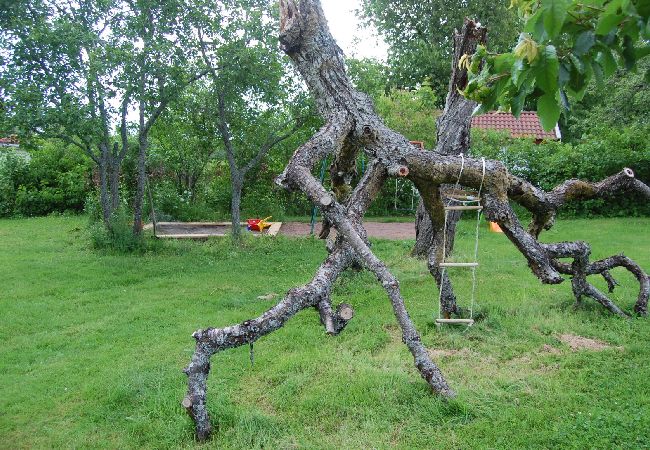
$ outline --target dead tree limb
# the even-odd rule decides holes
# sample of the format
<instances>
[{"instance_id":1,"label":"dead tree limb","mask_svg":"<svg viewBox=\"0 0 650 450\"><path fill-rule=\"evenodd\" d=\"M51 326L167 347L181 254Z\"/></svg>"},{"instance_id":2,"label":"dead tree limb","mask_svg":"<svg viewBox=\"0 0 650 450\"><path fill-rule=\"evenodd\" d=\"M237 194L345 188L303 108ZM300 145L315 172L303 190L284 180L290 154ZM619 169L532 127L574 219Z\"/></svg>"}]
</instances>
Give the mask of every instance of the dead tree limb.
<instances>
[{"instance_id":1,"label":"dead tree limb","mask_svg":"<svg viewBox=\"0 0 650 450\"><path fill-rule=\"evenodd\" d=\"M440 270L439 265L442 259L444 242L444 254L449 255L453 252L457 224L461 216L461 211L452 211L448 213L445 224L444 204L442 197L451 186L444 185L433 189L423 186L419 186L421 194L416 213L416 242L412 252L413 256L426 258L428 268L441 292L441 314L448 319L452 314L460 315L461 311L457 304L451 281L448 272ZM471 114L477 105L474 101L467 99L460 94L467 84L467 70L458 63L463 55L473 54L478 44L485 44L487 37L487 29L470 20L466 19L461 30L454 35L454 55L451 62L452 70L444 110L437 120L437 141L435 152L447 155L469 154L470 145Z\"/></svg>"},{"instance_id":2,"label":"dead tree limb","mask_svg":"<svg viewBox=\"0 0 650 450\"><path fill-rule=\"evenodd\" d=\"M327 222L337 230L337 236L329 254L308 284L290 290L279 303L258 317L229 327L195 331L196 347L190 363L184 371L188 376L188 391L182 403L195 423L198 440L207 440L211 430L206 395L211 356L221 351L251 343L283 326L292 317L303 309L317 309L328 333L336 335L353 315L350 305L340 305L334 312L330 298L331 287L342 272L354 264L359 264L374 274L384 288L402 332L402 339L414 358L415 366L434 392L444 397L453 397L454 393L438 368L430 358L406 309L397 279L371 249L362 223L363 215L388 177L408 177L424 195L431 195L432 201L426 203L430 215L434 216L441 186L456 182L462 162L464 169L459 181L461 185L477 189L482 182L486 216L500 224L508 237L526 257L533 272L543 283L560 283L564 273L574 276L574 291L581 295L589 295L613 310L588 284L581 284L580 277L605 272L617 266L625 267L636 276L646 294L639 296L638 311L647 308L647 276L637 264L622 256L588 263L588 249L578 244L542 244L522 226L508 203L510 194L530 208L542 208L552 198L511 176L498 161L487 161L485 179L481 161L435 152L423 152L411 145L405 137L387 128L375 113L369 97L355 90L347 77L342 53L330 34L319 0L280 0L280 42L307 84L325 124L309 141L297 149L276 182L287 189L300 190L319 208ZM333 155L337 170L333 193L327 189L311 173L314 166L326 155ZM368 170L354 189L350 186L352 163L363 150L370 161ZM573 266L557 260L565 257L574 258Z\"/></svg>"}]
</instances>

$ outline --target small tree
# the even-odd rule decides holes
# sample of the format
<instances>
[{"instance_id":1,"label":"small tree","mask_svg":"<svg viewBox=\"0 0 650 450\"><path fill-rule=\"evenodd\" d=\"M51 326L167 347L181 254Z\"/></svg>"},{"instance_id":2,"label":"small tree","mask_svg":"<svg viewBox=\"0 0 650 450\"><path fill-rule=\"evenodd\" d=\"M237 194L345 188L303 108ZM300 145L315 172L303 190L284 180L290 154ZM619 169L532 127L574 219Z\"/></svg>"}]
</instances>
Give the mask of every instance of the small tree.
<instances>
[{"instance_id":1,"label":"small tree","mask_svg":"<svg viewBox=\"0 0 650 450\"><path fill-rule=\"evenodd\" d=\"M187 40L190 39L188 25L192 23L192 16L186 12L185 2L177 0L167 0L163 2L155 0L124 0L120 33L130 41L129 51L124 54L128 62L125 72L130 91L137 102L138 122L137 128L138 148L136 187L133 206L134 211L133 232L135 236L141 232L143 223L143 208L146 177L146 162L149 143L149 134L152 127L173 100L188 86L207 74L207 69L199 70L194 63L199 53L188 52Z\"/></svg>"},{"instance_id":2,"label":"small tree","mask_svg":"<svg viewBox=\"0 0 650 450\"><path fill-rule=\"evenodd\" d=\"M97 165L100 182L100 200L104 223L109 227L112 214L119 204L119 169L128 149L126 138L126 121L129 96L119 78L124 69L121 53L123 43L111 31L110 23L116 19L115 2L96 2L92 1L62 4L54 1L36 0L20 0L9 4L0 11L0 43L4 52L5 64L0 71L0 89L3 93L4 129L17 132L23 140L35 135L60 139L83 150ZM122 142L112 142L112 128L117 122L122 128Z\"/></svg>"},{"instance_id":3,"label":"small tree","mask_svg":"<svg viewBox=\"0 0 650 450\"><path fill-rule=\"evenodd\" d=\"M197 187L204 176L205 169L211 159L219 158L224 155L223 148L218 136L218 131L214 120L213 103L207 81L201 80L185 90L169 107L152 128L151 136L156 145L156 158L164 162L164 169L173 173L178 194L183 195L188 191L190 203L195 200Z\"/></svg>"},{"instance_id":4,"label":"small tree","mask_svg":"<svg viewBox=\"0 0 650 450\"><path fill-rule=\"evenodd\" d=\"M304 98L287 75L287 65L278 49L278 42L272 31L272 18L269 13L271 5L265 1L240 0L223 6L229 8L226 21L223 11L215 11L198 3L194 7L194 14L198 24L198 45L204 62L208 66L210 102L214 109L214 120L229 168L232 192L231 209L232 239L238 241L241 233L240 218L242 194L246 179L273 148L296 133L301 127L307 115Z\"/></svg>"}]
</instances>

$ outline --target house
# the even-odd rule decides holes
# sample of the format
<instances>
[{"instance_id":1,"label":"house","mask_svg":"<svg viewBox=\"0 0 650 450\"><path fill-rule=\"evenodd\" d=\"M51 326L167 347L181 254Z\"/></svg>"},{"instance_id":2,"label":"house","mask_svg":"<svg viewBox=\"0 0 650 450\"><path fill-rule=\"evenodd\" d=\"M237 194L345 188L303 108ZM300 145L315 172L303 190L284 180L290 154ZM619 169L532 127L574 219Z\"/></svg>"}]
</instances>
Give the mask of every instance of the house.
<instances>
[{"instance_id":1,"label":"house","mask_svg":"<svg viewBox=\"0 0 650 450\"><path fill-rule=\"evenodd\" d=\"M557 123L553 130L544 132L537 113L533 111L522 111L519 118L514 117L511 113L495 111L473 117L471 124L472 128L489 130L508 131L513 138L534 138L536 143L540 143L545 140L561 140L561 134Z\"/></svg>"},{"instance_id":2,"label":"house","mask_svg":"<svg viewBox=\"0 0 650 450\"><path fill-rule=\"evenodd\" d=\"M19 142L16 136L8 136L10 137L0 138L0 148L19 148Z\"/></svg>"},{"instance_id":3,"label":"house","mask_svg":"<svg viewBox=\"0 0 650 450\"><path fill-rule=\"evenodd\" d=\"M0 155L13 153L15 155L19 156L28 162L31 160L31 155L27 151L20 149L19 140L15 135L3 138L0 138Z\"/></svg>"}]
</instances>

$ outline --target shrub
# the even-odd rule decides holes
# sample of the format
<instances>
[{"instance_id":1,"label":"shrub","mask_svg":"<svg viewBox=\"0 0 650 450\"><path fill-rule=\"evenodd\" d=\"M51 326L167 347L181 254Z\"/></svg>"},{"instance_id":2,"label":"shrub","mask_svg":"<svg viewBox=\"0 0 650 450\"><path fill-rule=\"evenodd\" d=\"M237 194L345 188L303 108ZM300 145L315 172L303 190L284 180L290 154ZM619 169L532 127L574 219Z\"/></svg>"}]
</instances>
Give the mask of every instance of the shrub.
<instances>
[{"instance_id":1,"label":"shrub","mask_svg":"<svg viewBox=\"0 0 650 450\"><path fill-rule=\"evenodd\" d=\"M45 141L26 158L15 153L6 153L0 160L0 215L5 216L19 215L24 216L45 215L54 212L63 212L70 211L79 212L83 210L86 197L91 190L90 177L91 170L88 158L78 149L59 145L54 142Z\"/></svg>"},{"instance_id":2,"label":"shrub","mask_svg":"<svg viewBox=\"0 0 650 450\"><path fill-rule=\"evenodd\" d=\"M132 229L132 216L123 209L120 209L112 215L110 229L105 226L102 221L92 221L89 225L89 232L91 244L94 249L103 250L110 250L122 253L128 253L141 252L146 249L146 244L142 235L134 235Z\"/></svg>"},{"instance_id":3,"label":"shrub","mask_svg":"<svg viewBox=\"0 0 650 450\"><path fill-rule=\"evenodd\" d=\"M646 137L650 130L650 126L634 126L619 128L602 127L593 129L592 134L588 139L573 145L566 143L552 141L536 145L531 140L521 139L512 139L501 133L474 130L473 135L472 153L476 156L502 160L510 172L525 179L545 190L550 190L567 179L576 178L591 181L597 181L619 172L625 167L632 168L638 178L646 183L650 181L650 146ZM640 202L636 196L621 194L612 199L598 199L567 204L560 212L566 216L579 216L588 217L596 215L607 216L650 215L650 205L646 202Z\"/></svg>"},{"instance_id":4,"label":"shrub","mask_svg":"<svg viewBox=\"0 0 650 450\"><path fill-rule=\"evenodd\" d=\"M0 217L6 217L14 215L16 204L16 197L20 186L20 182L27 177L28 169L28 162L26 158L17 154L11 150L6 152L0 152Z\"/></svg>"}]
</instances>

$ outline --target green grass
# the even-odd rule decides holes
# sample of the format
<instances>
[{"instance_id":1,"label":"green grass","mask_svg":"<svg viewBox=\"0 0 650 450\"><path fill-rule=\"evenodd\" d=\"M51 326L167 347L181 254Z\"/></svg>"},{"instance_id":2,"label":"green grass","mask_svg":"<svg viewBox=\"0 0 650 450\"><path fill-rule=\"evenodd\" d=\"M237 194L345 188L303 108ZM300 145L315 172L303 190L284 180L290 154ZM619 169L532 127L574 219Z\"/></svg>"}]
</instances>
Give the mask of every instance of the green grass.
<instances>
[{"instance_id":1,"label":"green grass","mask_svg":"<svg viewBox=\"0 0 650 450\"><path fill-rule=\"evenodd\" d=\"M248 348L237 348L214 357L209 385L209 408L218 429L208 447L237 448L527 448L554 447L583 448L639 448L650 445L650 319L622 320L590 301L575 311L569 283L553 286L540 285L506 237L481 229L477 314L484 318L471 329L436 328L432 322L438 296L422 262L406 256L413 242L374 241L375 250L399 276L408 307L427 347L460 351L436 359L459 397L446 403L434 397L413 367L412 359L402 343L388 301L371 275L347 273L334 290L334 300L352 303L356 316L340 337L326 337L313 309L299 314L282 329L255 344L255 367L250 366ZM247 242L245 248L234 251L225 239L202 243L168 242L139 257L97 252L89 248L83 216L0 221L0 266L2 270L0 316L0 448L144 448L195 447L191 423L179 404L186 390L186 377L181 371L193 351L192 331L201 327L227 325L258 315L275 302L255 298L270 292L281 293L308 280L325 254L322 242L310 239L263 239ZM650 266L650 219L564 220L543 237L548 241L584 239L592 243L595 259L623 251L649 270ZM604 340L623 349L573 352L556 338L563 332ZM630 311L638 288L628 274L615 271L622 285L613 297ZM462 223L458 240L460 255L472 247L472 223ZM468 272L455 271L461 304L469 297ZM539 351L545 343L561 350L559 354Z\"/></svg>"}]
</instances>

